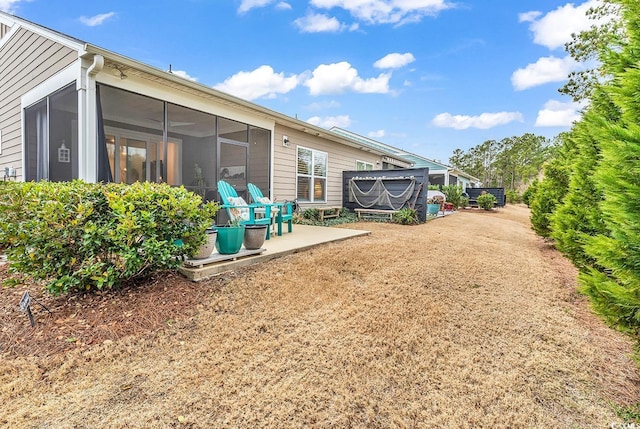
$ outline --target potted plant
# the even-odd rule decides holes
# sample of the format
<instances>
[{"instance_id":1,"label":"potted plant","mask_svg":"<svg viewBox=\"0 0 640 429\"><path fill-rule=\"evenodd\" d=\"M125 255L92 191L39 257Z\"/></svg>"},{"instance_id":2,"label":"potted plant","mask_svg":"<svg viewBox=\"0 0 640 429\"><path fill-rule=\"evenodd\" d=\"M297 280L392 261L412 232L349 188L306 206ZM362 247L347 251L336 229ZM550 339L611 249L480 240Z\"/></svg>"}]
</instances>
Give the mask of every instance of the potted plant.
<instances>
[{"instance_id":1,"label":"potted plant","mask_svg":"<svg viewBox=\"0 0 640 429\"><path fill-rule=\"evenodd\" d=\"M255 224L251 225L245 225L244 237L243 242L245 249L251 250L260 249L264 243L266 237L267 227L270 225L264 224Z\"/></svg>"},{"instance_id":2,"label":"potted plant","mask_svg":"<svg viewBox=\"0 0 640 429\"><path fill-rule=\"evenodd\" d=\"M439 199L435 198L428 198L427 201L427 214L432 215L436 215L439 213L440 209L440 203Z\"/></svg>"},{"instance_id":3,"label":"potted plant","mask_svg":"<svg viewBox=\"0 0 640 429\"><path fill-rule=\"evenodd\" d=\"M236 217L235 219L231 220L225 225L216 227L217 232L217 236L215 244L216 250L221 254L233 254L238 253L242 246L244 238L245 229L245 225L241 223L241 217Z\"/></svg>"},{"instance_id":4,"label":"potted plant","mask_svg":"<svg viewBox=\"0 0 640 429\"><path fill-rule=\"evenodd\" d=\"M206 237L206 241L198 247L198 251L193 257L193 259L204 259L209 257L212 253L215 248L217 237L217 229L209 228L205 230Z\"/></svg>"},{"instance_id":5,"label":"potted plant","mask_svg":"<svg viewBox=\"0 0 640 429\"><path fill-rule=\"evenodd\" d=\"M198 259L203 259L209 257L215 247L217 232L212 226L215 221L215 217L219 209L219 205L215 202L211 201L200 205L195 216L189 221L183 221L183 231L182 238L174 240L174 244L179 247L188 246L184 254L191 258Z\"/></svg>"}]
</instances>

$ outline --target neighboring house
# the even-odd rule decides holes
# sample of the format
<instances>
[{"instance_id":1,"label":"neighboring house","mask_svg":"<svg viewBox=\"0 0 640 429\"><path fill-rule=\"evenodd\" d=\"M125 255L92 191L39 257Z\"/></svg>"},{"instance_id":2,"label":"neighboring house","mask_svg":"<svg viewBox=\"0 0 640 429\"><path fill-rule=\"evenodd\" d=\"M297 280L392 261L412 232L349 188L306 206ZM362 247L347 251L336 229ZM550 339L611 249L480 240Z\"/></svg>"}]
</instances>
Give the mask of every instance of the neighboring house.
<instances>
[{"instance_id":1,"label":"neighboring house","mask_svg":"<svg viewBox=\"0 0 640 429\"><path fill-rule=\"evenodd\" d=\"M210 200L218 200L216 184L219 179L226 179L247 200L246 184L251 181L276 200L297 200L303 205L340 205L342 201L342 171L405 167L411 163L396 155L397 149L364 145L358 140L343 136L139 62L0 11L0 174L8 169L15 171L16 180L26 181L35 180L65 181L78 178L88 182L111 181L126 183L146 180L184 186Z\"/></svg>"},{"instance_id":2,"label":"neighboring house","mask_svg":"<svg viewBox=\"0 0 640 429\"><path fill-rule=\"evenodd\" d=\"M396 160L395 165L399 168L429 168L429 183L433 185L458 185L465 189L478 187L480 183L479 179L466 173L436 161L414 154L399 149L394 147L337 127L333 127L330 131L336 134L356 141L367 147L378 150L389 152L394 159L402 159L405 165L400 165ZM396 168L386 162L390 157L386 155L383 159L383 169Z\"/></svg>"}]
</instances>

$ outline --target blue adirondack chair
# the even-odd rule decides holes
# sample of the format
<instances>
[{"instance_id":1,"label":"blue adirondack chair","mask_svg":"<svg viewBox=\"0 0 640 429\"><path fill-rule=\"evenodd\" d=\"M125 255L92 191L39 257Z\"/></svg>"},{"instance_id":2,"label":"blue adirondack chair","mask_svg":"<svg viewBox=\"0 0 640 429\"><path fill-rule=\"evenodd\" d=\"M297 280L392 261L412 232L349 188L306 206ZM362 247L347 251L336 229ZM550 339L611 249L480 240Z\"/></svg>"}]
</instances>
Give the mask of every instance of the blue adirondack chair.
<instances>
[{"instance_id":1,"label":"blue adirondack chair","mask_svg":"<svg viewBox=\"0 0 640 429\"><path fill-rule=\"evenodd\" d=\"M269 205L273 206L276 210L276 222L278 230L277 231L278 236L282 236L282 223L287 221L288 227L288 232L292 233L293 215L293 207L292 202L279 203L273 202L262 194L261 190L255 185L251 183L248 183L248 189L254 203Z\"/></svg>"},{"instance_id":2,"label":"blue adirondack chair","mask_svg":"<svg viewBox=\"0 0 640 429\"><path fill-rule=\"evenodd\" d=\"M232 221L239 218L241 224L254 225L268 225L265 239L270 240L270 232L272 205L259 204L255 203L251 204L246 203L243 198L238 196L236 190L227 181L221 180L217 182L218 189L221 199L221 203L220 207L226 209L227 214ZM264 215L264 217L257 217L256 213L260 215Z\"/></svg>"}]
</instances>

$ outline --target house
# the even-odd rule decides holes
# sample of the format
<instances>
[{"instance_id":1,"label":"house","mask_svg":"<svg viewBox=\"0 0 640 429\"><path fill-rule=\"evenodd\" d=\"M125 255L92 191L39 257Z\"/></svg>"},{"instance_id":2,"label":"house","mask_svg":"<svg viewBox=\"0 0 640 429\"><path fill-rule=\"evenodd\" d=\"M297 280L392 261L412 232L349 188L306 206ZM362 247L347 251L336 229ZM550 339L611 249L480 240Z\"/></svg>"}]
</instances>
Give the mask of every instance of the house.
<instances>
[{"instance_id":1,"label":"house","mask_svg":"<svg viewBox=\"0 0 640 429\"><path fill-rule=\"evenodd\" d=\"M330 131L334 133L351 139L360 142L363 146L389 152L394 159L402 159L404 164L399 166L397 161L392 164L388 164L389 156L383 156L383 169L391 169L397 166L404 168L429 168L429 183L433 185L460 185L463 189L479 187L480 183L479 179L460 170L451 167L440 162L407 152L386 144L334 126Z\"/></svg>"},{"instance_id":2,"label":"house","mask_svg":"<svg viewBox=\"0 0 640 429\"><path fill-rule=\"evenodd\" d=\"M324 205L340 205L342 200L342 171L406 166L411 163L389 146L366 145L357 139L321 128L112 52L6 13L0 12L0 174L23 181L38 180L65 181L78 178L88 182L111 181L126 183L145 180L184 186L210 200L217 199L216 183L220 178L228 181L247 200L246 185L251 181L276 200L298 200L303 206Z\"/></svg>"}]
</instances>

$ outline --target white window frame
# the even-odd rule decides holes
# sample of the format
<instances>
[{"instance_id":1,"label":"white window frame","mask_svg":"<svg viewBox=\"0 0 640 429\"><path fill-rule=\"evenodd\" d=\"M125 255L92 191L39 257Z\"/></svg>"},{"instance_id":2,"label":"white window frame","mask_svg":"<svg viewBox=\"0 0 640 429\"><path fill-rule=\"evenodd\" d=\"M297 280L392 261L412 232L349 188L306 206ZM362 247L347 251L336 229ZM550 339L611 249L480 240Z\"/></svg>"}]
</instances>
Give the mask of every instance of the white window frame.
<instances>
[{"instance_id":1,"label":"white window frame","mask_svg":"<svg viewBox=\"0 0 640 429\"><path fill-rule=\"evenodd\" d=\"M318 203L324 203L327 201L328 183L329 159L328 153L323 151L301 146L296 146L296 196L299 195L298 188L298 177L306 177L310 178L310 184L311 184L309 192L308 199L300 199L301 202ZM300 150L306 150L311 151L311 165L310 174L302 174L298 172L299 158L299 154ZM323 155L325 158L325 176L315 176L314 159L316 155ZM324 190L324 198L315 200L313 189L315 179L324 179L325 183Z\"/></svg>"},{"instance_id":2,"label":"white window frame","mask_svg":"<svg viewBox=\"0 0 640 429\"><path fill-rule=\"evenodd\" d=\"M359 160L356 160L356 171L369 171L374 169L374 164L371 162ZM359 168L359 164L362 164L364 168Z\"/></svg>"}]
</instances>

